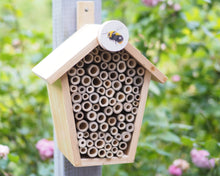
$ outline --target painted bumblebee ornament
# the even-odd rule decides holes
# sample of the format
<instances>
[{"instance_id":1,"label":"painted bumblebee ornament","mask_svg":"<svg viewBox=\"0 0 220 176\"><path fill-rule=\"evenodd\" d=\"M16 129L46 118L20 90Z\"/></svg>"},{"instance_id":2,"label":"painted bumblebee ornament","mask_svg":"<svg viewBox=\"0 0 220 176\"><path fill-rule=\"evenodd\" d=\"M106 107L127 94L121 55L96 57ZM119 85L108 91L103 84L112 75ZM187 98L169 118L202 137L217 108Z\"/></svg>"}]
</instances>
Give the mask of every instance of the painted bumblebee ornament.
<instances>
[{"instance_id":1,"label":"painted bumblebee ornament","mask_svg":"<svg viewBox=\"0 0 220 176\"><path fill-rule=\"evenodd\" d=\"M120 44L123 42L123 36L121 35L115 31L112 31L108 32L108 37L109 39L114 41Z\"/></svg>"}]
</instances>

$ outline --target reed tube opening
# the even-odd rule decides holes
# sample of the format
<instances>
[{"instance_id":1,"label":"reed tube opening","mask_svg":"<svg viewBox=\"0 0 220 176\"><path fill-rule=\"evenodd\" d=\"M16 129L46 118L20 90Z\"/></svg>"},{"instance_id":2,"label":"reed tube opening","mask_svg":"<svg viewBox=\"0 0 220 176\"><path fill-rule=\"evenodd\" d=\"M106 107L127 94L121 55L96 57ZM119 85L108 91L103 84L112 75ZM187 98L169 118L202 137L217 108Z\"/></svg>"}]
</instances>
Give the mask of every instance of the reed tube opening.
<instances>
[{"instance_id":1,"label":"reed tube opening","mask_svg":"<svg viewBox=\"0 0 220 176\"><path fill-rule=\"evenodd\" d=\"M137 86L141 86L143 83L144 82L143 77L137 76L135 76L134 79L134 85Z\"/></svg>"},{"instance_id":2,"label":"reed tube opening","mask_svg":"<svg viewBox=\"0 0 220 176\"><path fill-rule=\"evenodd\" d=\"M136 101L133 101L132 105L136 107L140 104Z\"/></svg>"},{"instance_id":3,"label":"reed tube opening","mask_svg":"<svg viewBox=\"0 0 220 176\"><path fill-rule=\"evenodd\" d=\"M96 147L92 147L90 148L89 148L87 153L89 157L93 158L97 156L98 154L98 149Z\"/></svg>"},{"instance_id":4,"label":"reed tube opening","mask_svg":"<svg viewBox=\"0 0 220 176\"><path fill-rule=\"evenodd\" d=\"M126 142L130 141L131 139L131 133L130 132L126 132L126 131L122 133L122 140Z\"/></svg>"},{"instance_id":5,"label":"reed tube opening","mask_svg":"<svg viewBox=\"0 0 220 176\"><path fill-rule=\"evenodd\" d=\"M80 77L75 75L76 76L71 77L70 80L71 84L76 85L78 85L80 82Z\"/></svg>"},{"instance_id":6,"label":"reed tube opening","mask_svg":"<svg viewBox=\"0 0 220 176\"><path fill-rule=\"evenodd\" d=\"M97 114L97 121L98 123L102 123L105 122L106 118L106 115L104 113L100 112Z\"/></svg>"},{"instance_id":7,"label":"reed tube opening","mask_svg":"<svg viewBox=\"0 0 220 176\"><path fill-rule=\"evenodd\" d=\"M109 105L112 106L114 106L116 103L116 99L115 98L111 98L109 101Z\"/></svg>"},{"instance_id":8,"label":"reed tube opening","mask_svg":"<svg viewBox=\"0 0 220 176\"><path fill-rule=\"evenodd\" d=\"M134 101L134 95L132 94L128 94L126 97L126 101L130 103Z\"/></svg>"},{"instance_id":9,"label":"reed tube opening","mask_svg":"<svg viewBox=\"0 0 220 176\"><path fill-rule=\"evenodd\" d=\"M107 121L109 125L110 126L114 126L115 125L117 121L115 117L110 117L110 119L109 117Z\"/></svg>"},{"instance_id":10,"label":"reed tube opening","mask_svg":"<svg viewBox=\"0 0 220 176\"><path fill-rule=\"evenodd\" d=\"M82 134L84 134L84 138L87 139L89 137L89 133L87 131Z\"/></svg>"},{"instance_id":11,"label":"reed tube opening","mask_svg":"<svg viewBox=\"0 0 220 176\"><path fill-rule=\"evenodd\" d=\"M90 52L94 55L98 55L99 51L98 48L95 48Z\"/></svg>"},{"instance_id":12,"label":"reed tube opening","mask_svg":"<svg viewBox=\"0 0 220 176\"><path fill-rule=\"evenodd\" d=\"M113 89L117 91L119 91L120 90L122 86L121 82L120 82L116 80L117 81L113 81L112 86Z\"/></svg>"},{"instance_id":13,"label":"reed tube opening","mask_svg":"<svg viewBox=\"0 0 220 176\"><path fill-rule=\"evenodd\" d=\"M117 64L117 70L120 74L121 73L125 72L127 67L126 68L126 63L123 61L119 61Z\"/></svg>"},{"instance_id":14,"label":"reed tube opening","mask_svg":"<svg viewBox=\"0 0 220 176\"><path fill-rule=\"evenodd\" d=\"M77 71L77 75L80 76L81 76L85 75L85 70L82 68L78 68Z\"/></svg>"},{"instance_id":15,"label":"reed tube opening","mask_svg":"<svg viewBox=\"0 0 220 176\"><path fill-rule=\"evenodd\" d=\"M116 53L112 55L112 60L117 63L120 59L120 55Z\"/></svg>"},{"instance_id":16,"label":"reed tube opening","mask_svg":"<svg viewBox=\"0 0 220 176\"><path fill-rule=\"evenodd\" d=\"M109 150L106 154L106 156L109 160L110 159L113 157L113 153L110 151Z\"/></svg>"},{"instance_id":17,"label":"reed tube opening","mask_svg":"<svg viewBox=\"0 0 220 176\"><path fill-rule=\"evenodd\" d=\"M121 134L119 134L119 133L115 135L115 139L117 139L119 141L123 140L122 139Z\"/></svg>"},{"instance_id":18,"label":"reed tube opening","mask_svg":"<svg viewBox=\"0 0 220 176\"><path fill-rule=\"evenodd\" d=\"M124 103L124 110L127 112L131 112L132 108L132 104L130 103Z\"/></svg>"},{"instance_id":19,"label":"reed tube opening","mask_svg":"<svg viewBox=\"0 0 220 176\"><path fill-rule=\"evenodd\" d=\"M132 59L132 58L127 61L127 66L130 68L135 68L137 64L138 63L134 60L136 59Z\"/></svg>"},{"instance_id":20,"label":"reed tube opening","mask_svg":"<svg viewBox=\"0 0 220 176\"><path fill-rule=\"evenodd\" d=\"M113 145L111 146L117 147L119 145L119 141L115 139L113 139L111 143Z\"/></svg>"},{"instance_id":21,"label":"reed tube opening","mask_svg":"<svg viewBox=\"0 0 220 176\"><path fill-rule=\"evenodd\" d=\"M112 151L113 154L116 154L118 151L118 147L112 147L111 151Z\"/></svg>"},{"instance_id":22,"label":"reed tube opening","mask_svg":"<svg viewBox=\"0 0 220 176\"><path fill-rule=\"evenodd\" d=\"M103 87L99 87L97 90L97 91L100 95L104 95L105 93L105 88ZM104 82L104 84L105 84L105 83Z\"/></svg>"},{"instance_id":23,"label":"reed tube opening","mask_svg":"<svg viewBox=\"0 0 220 176\"><path fill-rule=\"evenodd\" d=\"M89 94L93 93L94 91L94 87L93 86L89 86L86 88L86 92Z\"/></svg>"},{"instance_id":24,"label":"reed tube opening","mask_svg":"<svg viewBox=\"0 0 220 176\"><path fill-rule=\"evenodd\" d=\"M118 132L118 128L116 127L112 127L110 128L110 132L114 137Z\"/></svg>"},{"instance_id":25,"label":"reed tube opening","mask_svg":"<svg viewBox=\"0 0 220 176\"><path fill-rule=\"evenodd\" d=\"M84 132L88 130L88 122L84 121L86 120L82 120L78 122L77 123L77 127L78 131Z\"/></svg>"},{"instance_id":26,"label":"reed tube opening","mask_svg":"<svg viewBox=\"0 0 220 176\"><path fill-rule=\"evenodd\" d=\"M100 131L98 134L98 136L101 140L102 139L105 137L105 133Z\"/></svg>"},{"instance_id":27,"label":"reed tube opening","mask_svg":"<svg viewBox=\"0 0 220 176\"><path fill-rule=\"evenodd\" d=\"M108 79L108 73L106 71L101 71L100 74L101 81L102 79L103 81Z\"/></svg>"},{"instance_id":28,"label":"reed tube opening","mask_svg":"<svg viewBox=\"0 0 220 176\"><path fill-rule=\"evenodd\" d=\"M113 71L116 69L116 64L112 62L110 62L108 66L108 70Z\"/></svg>"},{"instance_id":29,"label":"reed tube opening","mask_svg":"<svg viewBox=\"0 0 220 176\"><path fill-rule=\"evenodd\" d=\"M83 86L79 86L78 90L80 94L82 94L86 92L86 88Z\"/></svg>"},{"instance_id":30,"label":"reed tube opening","mask_svg":"<svg viewBox=\"0 0 220 176\"><path fill-rule=\"evenodd\" d=\"M83 93L85 94L82 94L82 99L85 101L89 99L89 95L87 93Z\"/></svg>"},{"instance_id":31,"label":"reed tube opening","mask_svg":"<svg viewBox=\"0 0 220 176\"><path fill-rule=\"evenodd\" d=\"M100 71L99 67L97 65L93 64L91 65L90 65L88 69L88 73L91 77L95 77L99 75Z\"/></svg>"},{"instance_id":32,"label":"reed tube opening","mask_svg":"<svg viewBox=\"0 0 220 176\"><path fill-rule=\"evenodd\" d=\"M86 142L87 147L91 147L95 144L94 143L91 139L87 139Z\"/></svg>"},{"instance_id":33,"label":"reed tube opening","mask_svg":"<svg viewBox=\"0 0 220 176\"><path fill-rule=\"evenodd\" d=\"M132 88L131 85L125 85L123 88L124 93L127 94L128 94L132 92Z\"/></svg>"},{"instance_id":34,"label":"reed tube opening","mask_svg":"<svg viewBox=\"0 0 220 176\"><path fill-rule=\"evenodd\" d=\"M82 99L81 94L80 94L76 92L74 92L71 96L72 102L75 103L81 103Z\"/></svg>"},{"instance_id":35,"label":"reed tube opening","mask_svg":"<svg viewBox=\"0 0 220 176\"><path fill-rule=\"evenodd\" d=\"M115 104L113 108L113 110L115 114L119 114L123 109L123 107L122 103L119 102Z\"/></svg>"},{"instance_id":36,"label":"reed tube opening","mask_svg":"<svg viewBox=\"0 0 220 176\"><path fill-rule=\"evenodd\" d=\"M97 122L90 122L89 125L89 130L92 132L94 132L98 130L98 126Z\"/></svg>"},{"instance_id":37,"label":"reed tube opening","mask_svg":"<svg viewBox=\"0 0 220 176\"><path fill-rule=\"evenodd\" d=\"M70 88L70 92L72 93L77 92L77 86L73 85L71 85Z\"/></svg>"},{"instance_id":38,"label":"reed tube opening","mask_svg":"<svg viewBox=\"0 0 220 176\"><path fill-rule=\"evenodd\" d=\"M105 95L106 93L106 96L110 98L114 96L115 92L112 88L108 88L110 89L107 89Z\"/></svg>"},{"instance_id":39,"label":"reed tube opening","mask_svg":"<svg viewBox=\"0 0 220 176\"><path fill-rule=\"evenodd\" d=\"M86 55L83 59L84 63L89 64L93 62L93 55L91 54Z\"/></svg>"},{"instance_id":40,"label":"reed tube opening","mask_svg":"<svg viewBox=\"0 0 220 176\"><path fill-rule=\"evenodd\" d=\"M111 86L111 81L109 80L105 80L103 84L106 89L110 88Z\"/></svg>"},{"instance_id":41,"label":"reed tube opening","mask_svg":"<svg viewBox=\"0 0 220 176\"><path fill-rule=\"evenodd\" d=\"M129 122L133 122L135 118L136 117L132 114L127 114L126 117L126 121Z\"/></svg>"},{"instance_id":42,"label":"reed tube opening","mask_svg":"<svg viewBox=\"0 0 220 176\"><path fill-rule=\"evenodd\" d=\"M108 127L109 128L107 123L105 122L103 123L101 123L100 126L99 126L101 131L104 132L108 131Z\"/></svg>"},{"instance_id":43,"label":"reed tube opening","mask_svg":"<svg viewBox=\"0 0 220 176\"><path fill-rule=\"evenodd\" d=\"M127 75L130 77L134 77L136 73L135 69L131 69L131 68L127 70Z\"/></svg>"},{"instance_id":44,"label":"reed tube opening","mask_svg":"<svg viewBox=\"0 0 220 176\"><path fill-rule=\"evenodd\" d=\"M135 100L138 101L140 100L140 94L136 94L135 96Z\"/></svg>"},{"instance_id":45,"label":"reed tube opening","mask_svg":"<svg viewBox=\"0 0 220 176\"><path fill-rule=\"evenodd\" d=\"M108 151L112 149L112 148L111 144L107 143L105 146L105 150Z\"/></svg>"},{"instance_id":46,"label":"reed tube opening","mask_svg":"<svg viewBox=\"0 0 220 176\"><path fill-rule=\"evenodd\" d=\"M85 147L81 147L80 150L81 155L82 154L86 154L87 152L87 148Z\"/></svg>"},{"instance_id":47,"label":"reed tube opening","mask_svg":"<svg viewBox=\"0 0 220 176\"><path fill-rule=\"evenodd\" d=\"M82 82L81 80L82 84L82 85L87 86L89 86L91 83L91 77L88 76L86 75L82 77Z\"/></svg>"},{"instance_id":48,"label":"reed tube opening","mask_svg":"<svg viewBox=\"0 0 220 176\"><path fill-rule=\"evenodd\" d=\"M105 115L110 116L113 114L113 108L108 106L108 108L107 106L104 110Z\"/></svg>"},{"instance_id":49,"label":"reed tube opening","mask_svg":"<svg viewBox=\"0 0 220 176\"><path fill-rule=\"evenodd\" d=\"M79 103L75 103L74 105L73 103L73 112L80 112L81 110L81 105Z\"/></svg>"},{"instance_id":50,"label":"reed tube opening","mask_svg":"<svg viewBox=\"0 0 220 176\"><path fill-rule=\"evenodd\" d=\"M85 65L84 64L83 60L80 60L76 65L77 67L81 68Z\"/></svg>"},{"instance_id":51,"label":"reed tube opening","mask_svg":"<svg viewBox=\"0 0 220 176\"><path fill-rule=\"evenodd\" d=\"M87 114L87 118L89 121L93 121L96 120L97 116L96 112L92 111L89 111Z\"/></svg>"},{"instance_id":52,"label":"reed tube opening","mask_svg":"<svg viewBox=\"0 0 220 176\"><path fill-rule=\"evenodd\" d=\"M114 79L115 81L118 77L118 73L115 71L110 71L109 74L109 79L113 81Z\"/></svg>"},{"instance_id":53,"label":"reed tube opening","mask_svg":"<svg viewBox=\"0 0 220 176\"><path fill-rule=\"evenodd\" d=\"M119 92L116 94L116 98L117 102L124 102L125 100L125 94L121 92Z\"/></svg>"},{"instance_id":54,"label":"reed tube opening","mask_svg":"<svg viewBox=\"0 0 220 176\"><path fill-rule=\"evenodd\" d=\"M95 141L95 147L97 147L99 149L104 148L105 144L105 141L103 139L99 139Z\"/></svg>"},{"instance_id":55,"label":"reed tube opening","mask_svg":"<svg viewBox=\"0 0 220 176\"><path fill-rule=\"evenodd\" d=\"M111 60L111 54L109 52L105 51L101 53L101 57L102 61L106 62L110 62Z\"/></svg>"},{"instance_id":56,"label":"reed tube opening","mask_svg":"<svg viewBox=\"0 0 220 176\"><path fill-rule=\"evenodd\" d=\"M102 62L100 65L100 66L102 70L106 70L108 68L108 64L106 62Z\"/></svg>"},{"instance_id":57,"label":"reed tube opening","mask_svg":"<svg viewBox=\"0 0 220 176\"><path fill-rule=\"evenodd\" d=\"M122 158L124 154L123 151L119 150L118 150L117 154L116 154L118 158Z\"/></svg>"},{"instance_id":58,"label":"reed tube opening","mask_svg":"<svg viewBox=\"0 0 220 176\"><path fill-rule=\"evenodd\" d=\"M119 149L124 150L128 149L127 148L127 143L125 142L120 142L119 145Z\"/></svg>"},{"instance_id":59,"label":"reed tube opening","mask_svg":"<svg viewBox=\"0 0 220 176\"><path fill-rule=\"evenodd\" d=\"M104 149L100 149L98 152L98 156L101 158L104 158L106 155L106 151Z\"/></svg>"},{"instance_id":60,"label":"reed tube opening","mask_svg":"<svg viewBox=\"0 0 220 176\"><path fill-rule=\"evenodd\" d=\"M125 80L125 84L129 85L133 83L133 78L130 77L126 77Z\"/></svg>"},{"instance_id":61,"label":"reed tube opening","mask_svg":"<svg viewBox=\"0 0 220 176\"><path fill-rule=\"evenodd\" d=\"M119 130L123 130L127 127L126 126L125 122L118 122L117 126Z\"/></svg>"},{"instance_id":62,"label":"reed tube opening","mask_svg":"<svg viewBox=\"0 0 220 176\"><path fill-rule=\"evenodd\" d=\"M133 107L131 112L133 112L131 113L136 115L137 114L137 110L139 110L135 107Z\"/></svg>"},{"instance_id":63,"label":"reed tube opening","mask_svg":"<svg viewBox=\"0 0 220 176\"><path fill-rule=\"evenodd\" d=\"M92 108L92 104L88 101L86 101L82 103L82 110L86 112L89 112Z\"/></svg>"},{"instance_id":64,"label":"reed tube opening","mask_svg":"<svg viewBox=\"0 0 220 176\"><path fill-rule=\"evenodd\" d=\"M102 84L102 82L100 78L96 77L92 79L92 85L96 88L100 87Z\"/></svg>"},{"instance_id":65,"label":"reed tube opening","mask_svg":"<svg viewBox=\"0 0 220 176\"><path fill-rule=\"evenodd\" d=\"M105 96L101 96L99 100L99 104L101 107L105 107L108 106L108 98Z\"/></svg>"},{"instance_id":66,"label":"reed tube opening","mask_svg":"<svg viewBox=\"0 0 220 176\"><path fill-rule=\"evenodd\" d=\"M75 118L78 120L82 120L84 117L84 113L82 112L79 112L75 113Z\"/></svg>"},{"instance_id":67,"label":"reed tube opening","mask_svg":"<svg viewBox=\"0 0 220 176\"><path fill-rule=\"evenodd\" d=\"M86 147L86 140L82 138L83 139L79 139L78 143L79 147Z\"/></svg>"},{"instance_id":68,"label":"reed tube opening","mask_svg":"<svg viewBox=\"0 0 220 176\"><path fill-rule=\"evenodd\" d=\"M77 132L77 137L78 139L82 139L83 137L83 132L79 132L81 131Z\"/></svg>"},{"instance_id":69,"label":"reed tube opening","mask_svg":"<svg viewBox=\"0 0 220 176\"><path fill-rule=\"evenodd\" d=\"M100 63L101 61L101 57L99 55L95 55L94 58L94 62L96 63Z\"/></svg>"},{"instance_id":70,"label":"reed tube opening","mask_svg":"<svg viewBox=\"0 0 220 176\"><path fill-rule=\"evenodd\" d=\"M120 75L119 73L118 79L120 82L124 82L125 80L125 75L121 73Z\"/></svg>"},{"instance_id":71,"label":"reed tube opening","mask_svg":"<svg viewBox=\"0 0 220 176\"><path fill-rule=\"evenodd\" d=\"M99 102L99 97L98 93L92 92L94 93L90 94L89 99L89 101L93 104L95 104Z\"/></svg>"},{"instance_id":72,"label":"reed tube opening","mask_svg":"<svg viewBox=\"0 0 220 176\"><path fill-rule=\"evenodd\" d=\"M126 126L126 131L131 132L135 131L134 130L134 124L132 123L128 123Z\"/></svg>"},{"instance_id":73,"label":"reed tube opening","mask_svg":"<svg viewBox=\"0 0 220 176\"><path fill-rule=\"evenodd\" d=\"M98 133L97 132L94 132L90 133L90 139L94 141L96 141L98 138Z\"/></svg>"},{"instance_id":74,"label":"reed tube opening","mask_svg":"<svg viewBox=\"0 0 220 176\"><path fill-rule=\"evenodd\" d=\"M92 110L96 112L100 110L100 105L99 104L95 104L93 105L92 106Z\"/></svg>"},{"instance_id":75,"label":"reed tube opening","mask_svg":"<svg viewBox=\"0 0 220 176\"><path fill-rule=\"evenodd\" d=\"M123 61L128 61L129 57L130 57L128 53L122 53L121 57Z\"/></svg>"},{"instance_id":76,"label":"reed tube opening","mask_svg":"<svg viewBox=\"0 0 220 176\"><path fill-rule=\"evenodd\" d=\"M72 67L74 68L72 68L68 71L68 75L71 76L75 76L76 74L76 68Z\"/></svg>"},{"instance_id":77,"label":"reed tube opening","mask_svg":"<svg viewBox=\"0 0 220 176\"><path fill-rule=\"evenodd\" d=\"M142 67L138 67L137 69L137 73L139 76L143 76L145 72L145 69Z\"/></svg>"},{"instance_id":78,"label":"reed tube opening","mask_svg":"<svg viewBox=\"0 0 220 176\"><path fill-rule=\"evenodd\" d=\"M132 88L132 92L135 94L139 94L139 88L136 86Z\"/></svg>"},{"instance_id":79,"label":"reed tube opening","mask_svg":"<svg viewBox=\"0 0 220 176\"><path fill-rule=\"evenodd\" d=\"M102 52L105 51L101 46L96 47L98 48L98 50Z\"/></svg>"},{"instance_id":80,"label":"reed tube opening","mask_svg":"<svg viewBox=\"0 0 220 176\"><path fill-rule=\"evenodd\" d=\"M105 136L105 138L104 138L106 143L110 143L113 139L113 138L108 132Z\"/></svg>"},{"instance_id":81,"label":"reed tube opening","mask_svg":"<svg viewBox=\"0 0 220 176\"><path fill-rule=\"evenodd\" d=\"M117 116L117 120L121 122L123 122L125 119L125 115L124 114L120 114Z\"/></svg>"}]
</instances>

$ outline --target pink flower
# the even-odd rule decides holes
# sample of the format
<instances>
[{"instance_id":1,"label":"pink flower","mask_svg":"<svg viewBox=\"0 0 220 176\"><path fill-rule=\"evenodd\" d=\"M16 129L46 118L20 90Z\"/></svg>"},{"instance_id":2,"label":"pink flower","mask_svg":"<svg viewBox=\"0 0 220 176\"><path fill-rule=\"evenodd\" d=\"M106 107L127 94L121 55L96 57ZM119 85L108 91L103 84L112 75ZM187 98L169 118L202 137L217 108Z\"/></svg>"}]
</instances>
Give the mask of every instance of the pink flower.
<instances>
[{"instance_id":1,"label":"pink flower","mask_svg":"<svg viewBox=\"0 0 220 176\"><path fill-rule=\"evenodd\" d=\"M156 6L159 2L161 0L142 0L143 3L147 6Z\"/></svg>"},{"instance_id":2,"label":"pink flower","mask_svg":"<svg viewBox=\"0 0 220 176\"><path fill-rule=\"evenodd\" d=\"M181 78L179 75L173 75L172 77L172 81L175 82L179 82Z\"/></svg>"},{"instance_id":3,"label":"pink flower","mask_svg":"<svg viewBox=\"0 0 220 176\"><path fill-rule=\"evenodd\" d=\"M188 170L190 166L188 162L186 160L180 159L176 159L175 161L174 159L173 165L179 168L184 171Z\"/></svg>"},{"instance_id":4,"label":"pink flower","mask_svg":"<svg viewBox=\"0 0 220 176\"><path fill-rule=\"evenodd\" d=\"M176 176L181 176L182 174L182 170L174 165L171 165L168 170L171 175Z\"/></svg>"},{"instance_id":5,"label":"pink flower","mask_svg":"<svg viewBox=\"0 0 220 176\"><path fill-rule=\"evenodd\" d=\"M202 168L206 168L211 169L209 168L214 168L215 164L215 160L214 158L210 159L208 159L209 154L210 155L208 151L204 150L200 150L192 149L190 155L191 153L191 157L192 161L197 167Z\"/></svg>"},{"instance_id":6,"label":"pink flower","mask_svg":"<svg viewBox=\"0 0 220 176\"><path fill-rule=\"evenodd\" d=\"M5 145L1 145L0 143L0 160L2 158L6 159L6 158L10 151L9 147Z\"/></svg>"},{"instance_id":7,"label":"pink flower","mask_svg":"<svg viewBox=\"0 0 220 176\"><path fill-rule=\"evenodd\" d=\"M180 4L174 4L173 8L175 12L176 11L180 11L181 9L181 8Z\"/></svg>"},{"instance_id":8,"label":"pink flower","mask_svg":"<svg viewBox=\"0 0 220 176\"><path fill-rule=\"evenodd\" d=\"M50 141L46 139L42 139L38 141L36 145L36 147L38 150L42 160L47 160L45 159L53 158L54 150L54 142L52 141Z\"/></svg>"}]
</instances>

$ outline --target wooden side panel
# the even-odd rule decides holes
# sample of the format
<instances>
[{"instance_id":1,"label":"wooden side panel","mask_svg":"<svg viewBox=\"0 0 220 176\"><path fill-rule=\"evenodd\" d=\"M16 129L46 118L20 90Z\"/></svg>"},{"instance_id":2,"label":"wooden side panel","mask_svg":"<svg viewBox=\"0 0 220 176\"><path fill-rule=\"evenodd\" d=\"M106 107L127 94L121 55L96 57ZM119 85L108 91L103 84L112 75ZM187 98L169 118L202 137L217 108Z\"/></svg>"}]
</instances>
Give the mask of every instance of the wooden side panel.
<instances>
[{"instance_id":1,"label":"wooden side panel","mask_svg":"<svg viewBox=\"0 0 220 176\"><path fill-rule=\"evenodd\" d=\"M53 120L55 128L56 135L58 144L58 147L68 159L72 162L73 162L73 154L71 142L71 137L69 132L69 128L67 119L67 115L65 109L65 105L62 92L61 81L59 80L58 79L55 83L50 85L50 84L47 85L50 104Z\"/></svg>"},{"instance_id":2,"label":"wooden side panel","mask_svg":"<svg viewBox=\"0 0 220 176\"><path fill-rule=\"evenodd\" d=\"M151 78L151 73L146 70L145 72L144 83L141 92L140 97L141 97L139 105L138 111L135 122L134 127L135 125L134 129L135 129L133 133L132 140L130 144L130 147L128 153L129 158L133 161L135 158L136 150L138 142L140 132L145 108L147 98L149 86Z\"/></svg>"},{"instance_id":3,"label":"wooden side panel","mask_svg":"<svg viewBox=\"0 0 220 176\"><path fill-rule=\"evenodd\" d=\"M37 65L31 70L38 76L45 80L50 84L54 82L64 74L74 65L86 55L93 49L97 46L98 46L97 35L100 25L92 24L83 26L79 31L78 31L71 36L45 58Z\"/></svg>"},{"instance_id":4,"label":"wooden side panel","mask_svg":"<svg viewBox=\"0 0 220 176\"><path fill-rule=\"evenodd\" d=\"M165 83L166 82L168 78L162 73L147 59L146 58L146 57L141 54L141 52L129 43L128 43L126 47L125 48L136 60L152 74L152 80L162 83Z\"/></svg>"}]
</instances>

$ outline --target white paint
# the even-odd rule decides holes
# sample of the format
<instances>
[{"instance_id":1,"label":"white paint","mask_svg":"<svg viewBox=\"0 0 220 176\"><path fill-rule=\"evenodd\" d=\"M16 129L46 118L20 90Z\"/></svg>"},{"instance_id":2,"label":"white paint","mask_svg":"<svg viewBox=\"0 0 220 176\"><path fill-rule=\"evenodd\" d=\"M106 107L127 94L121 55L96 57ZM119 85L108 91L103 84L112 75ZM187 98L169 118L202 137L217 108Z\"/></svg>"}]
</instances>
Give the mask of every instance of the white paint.
<instances>
[{"instance_id":1,"label":"white paint","mask_svg":"<svg viewBox=\"0 0 220 176\"><path fill-rule=\"evenodd\" d=\"M102 25L99 32L98 37L99 44L106 50L114 52L122 50L127 44L128 43L129 35L127 27L121 22L116 20L112 20L104 23Z\"/></svg>"}]
</instances>

